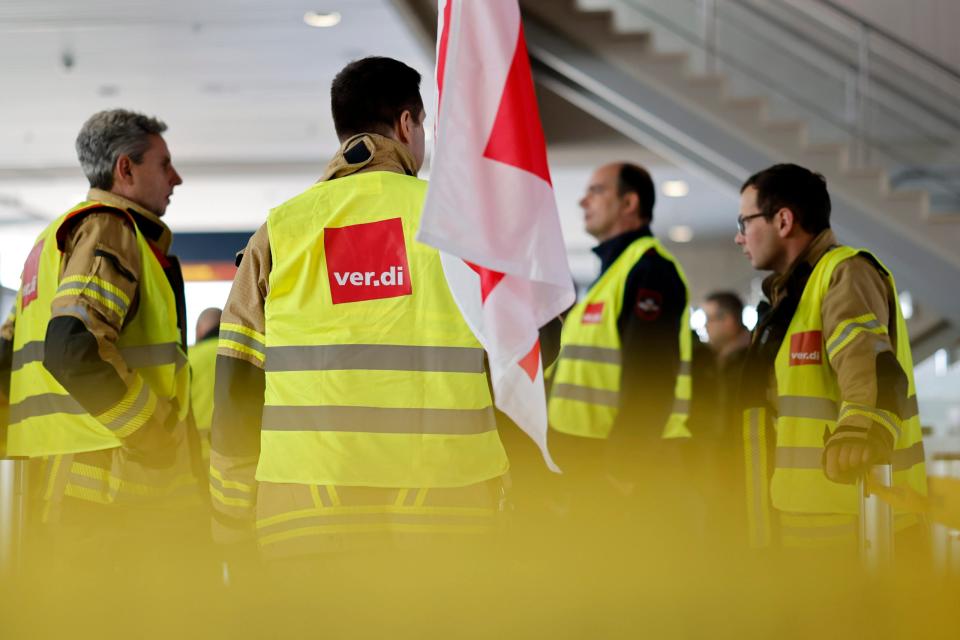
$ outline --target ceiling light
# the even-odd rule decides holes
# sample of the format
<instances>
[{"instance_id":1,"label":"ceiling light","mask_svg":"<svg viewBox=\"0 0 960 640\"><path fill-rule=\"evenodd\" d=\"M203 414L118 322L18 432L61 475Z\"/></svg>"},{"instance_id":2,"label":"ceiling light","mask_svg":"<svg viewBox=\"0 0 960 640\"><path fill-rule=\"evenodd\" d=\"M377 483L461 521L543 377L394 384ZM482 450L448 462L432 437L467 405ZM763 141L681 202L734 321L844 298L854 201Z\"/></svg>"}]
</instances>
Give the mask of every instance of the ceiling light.
<instances>
[{"instance_id":1,"label":"ceiling light","mask_svg":"<svg viewBox=\"0 0 960 640\"><path fill-rule=\"evenodd\" d=\"M667 180L662 185L662 192L665 196L670 197L679 198L688 195L689 191L689 186L684 180Z\"/></svg>"},{"instance_id":2,"label":"ceiling light","mask_svg":"<svg viewBox=\"0 0 960 640\"><path fill-rule=\"evenodd\" d=\"M686 225L678 225L670 228L668 232L668 236L671 241L679 243L689 243L693 238L694 233L691 227Z\"/></svg>"},{"instance_id":3,"label":"ceiling light","mask_svg":"<svg viewBox=\"0 0 960 640\"><path fill-rule=\"evenodd\" d=\"M309 11L304 14L303 20L306 24L313 27L323 28L336 26L341 20L341 14L338 12L325 12Z\"/></svg>"}]
</instances>

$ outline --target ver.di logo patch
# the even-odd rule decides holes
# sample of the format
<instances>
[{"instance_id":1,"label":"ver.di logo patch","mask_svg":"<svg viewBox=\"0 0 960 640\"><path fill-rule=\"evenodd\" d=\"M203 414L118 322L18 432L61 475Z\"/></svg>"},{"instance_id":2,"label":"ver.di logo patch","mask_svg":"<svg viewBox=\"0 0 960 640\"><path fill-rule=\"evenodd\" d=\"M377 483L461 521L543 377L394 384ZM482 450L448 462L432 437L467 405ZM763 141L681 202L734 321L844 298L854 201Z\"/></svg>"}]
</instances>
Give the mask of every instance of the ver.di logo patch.
<instances>
[{"instance_id":1,"label":"ver.di logo patch","mask_svg":"<svg viewBox=\"0 0 960 640\"><path fill-rule=\"evenodd\" d=\"M603 302L587 304L582 316L581 324L599 324L602 319L604 305Z\"/></svg>"},{"instance_id":2,"label":"ver.di logo patch","mask_svg":"<svg viewBox=\"0 0 960 640\"><path fill-rule=\"evenodd\" d=\"M795 333L790 336L790 355L789 366L812 365L819 365L822 361L822 344L823 340L821 331L810 331L806 332Z\"/></svg>"},{"instance_id":3,"label":"ver.di logo patch","mask_svg":"<svg viewBox=\"0 0 960 640\"><path fill-rule=\"evenodd\" d=\"M324 229L324 251L332 302L337 304L412 295L412 285L403 232L402 222L399 217L376 222Z\"/></svg>"},{"instance_id":4,"label":"ver.di logo patch","mask_svg":"<svg viewBox=\"0 0 960 640\"><path fill-rule=\"evenodd\" d=\"M27 308L31 302L35 300L38 296L38 282L39 264L44 244L44 240L41 241L35 245L28 256L23 268L22 277L22 285L21 289L22 293L21 312Z\"/></svg>"}]
</instances>

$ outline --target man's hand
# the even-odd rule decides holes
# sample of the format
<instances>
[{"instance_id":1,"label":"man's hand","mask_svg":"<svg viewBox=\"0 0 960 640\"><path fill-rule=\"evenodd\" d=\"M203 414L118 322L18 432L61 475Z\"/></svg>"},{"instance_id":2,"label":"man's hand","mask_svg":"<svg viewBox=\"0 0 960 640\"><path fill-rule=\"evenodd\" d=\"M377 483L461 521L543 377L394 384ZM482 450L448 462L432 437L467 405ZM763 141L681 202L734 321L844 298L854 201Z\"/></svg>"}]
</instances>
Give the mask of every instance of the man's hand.
<instances>
[{"instance_id":1,"label":"man's hand","mask_svg":"<svg viewBox=\"0 0 960 640\"><path fill-rule=\"evenodd\" d=\"M825 473L828 479L834 482L846 484L854 484L860 476L866 473L869 468L880 461L880 456L870 442L854 440L840 440L828 444L825 452L823 464Z\"/></svg>"}]
</instances>

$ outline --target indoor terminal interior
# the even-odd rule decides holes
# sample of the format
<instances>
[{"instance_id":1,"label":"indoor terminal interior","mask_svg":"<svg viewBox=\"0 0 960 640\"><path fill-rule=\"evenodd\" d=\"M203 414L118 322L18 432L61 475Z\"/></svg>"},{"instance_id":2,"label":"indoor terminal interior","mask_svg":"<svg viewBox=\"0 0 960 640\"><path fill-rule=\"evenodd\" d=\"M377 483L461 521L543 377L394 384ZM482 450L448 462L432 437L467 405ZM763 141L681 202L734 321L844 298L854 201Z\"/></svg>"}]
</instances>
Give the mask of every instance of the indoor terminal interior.
<instances>
[{"instance_id":1,"label":"indoor terminal interior","mask_svg":"<svg viewBox=\"0 0 960 640\"><path fill-rule=\"evenodd\" d=\"M106 505L61 526L51 502L63 450L0 456L0 637L297 638L301 637L960 638L960 61L960 1L949 0L489 0L519 13L536 103L531 121L541 126L558 227L577 302L551 342L540 322L550 448L564 473L553 473L524 429L498 411L495 424L510 464L491 491L497 524L477 538L355 545L349 524L312 526L312 534L336 530L337 542L320 554L270 556L264 541L289 540L296 532L270 533L297 516L297 491L271 497L289 511L261 512L243 540L222 534L235 512L212 516L217 496L229 507L256 490L210 461L229 454L201 429L192 451L203 504L152 511ZM438 105L438 57L446 53L443 26L470 29L464 18L481 0L0 0L0 321L16 317L16 332L25 331L28 275L42 235L88 196L92 183L78 159L78 131L98 111L122 109L158 118L178 179L163 216L182 277L182 357L217 331L199 321L205 309L223 309L217 364L191 374L197 386L225 374L224 348L245 367L266 366L267 403L296 378L268 356L297 342L271 337L271 306L260 326L238 320L264 312L233 281L255 259L253 234L328 175L331 160L352 149L335 126L330 84L353 63L376 55L401 61L420 74L425 148L417 176L429 183L441 168ZM767 373L783 399L802 395L779 378L823 367L832 414L798 437L774 414L767 434L729 413L716 321L731 314L744 351L762 342L771 303L771 268L744 254L750 228L775 221L783 209L763 210L758 172L786 164L807 169L825 180L832 245L865 250L890 289L883 319L851 314L830 337L817 309L815 368L788 352ZM656 323L668 306L654 285L642 285L634 314L601 321L615 342L589 348L568 342L583 337L608 267L599 248L608 243L584 221L601 167L619 167L618 197L623 195L623 163L641 168L656 192L651 217L638 226L684 275L679 370L645 372L636 385L667 378L669 402L687 405L687 436L624 460L643 437L600 435L558 433L553 418L568 409L552 401L595 372L570 363L574 349L622 350L595 370L629 358L623 324ZM841 485L824 480L830 443L844 411L889 424L877 466ZM886 384L889 362L903 380L891 384L913 409L847 404L825 362L867 334L887 340L852 384ZM458 482L448 479L435 486L392 484L389 518L468 516L472 508L439 499ZM380 489L376 481L300 484L314 517L373 517L374 502L350 503L352 489ZM332 405L401 394L389 388L363 394L349 385L385 380L380 362L361 373L310 372L347 389ZM402 323L370 311L364 322L383 323L384 344L395 350L430 344L426 327L390 346ZM811 475L850 510L813 507L799 492ZM17 390L0 389L2 434L15 433ZM424 385L397 402L432 393L435 371L422 364L401 382ZM322 323L310 315L327 302L303 288L303 327ZM269 238L275 261L267 288L284 291L278 237ZM116 494L117 457L94 470ZM396 425L375 436L383 457L403 429ZM424 290L409 236L412 300ZM132 303L121 290L101 282L111 308ZM23 364L12 345L11 382L42 363ZM377 413L360 414L342 430L358 436ZM438 330L434 349L467 349L462 344ZM494 381L462 395L508 393ZM797 522L806 517L798 545L784 544ZM617 380L613 396L644 395ZM245 387L219 393L216 402L249 394ZM135 314L149 315L142 281ZM345 454L350 439L338 439L331 455ZM619 477L622 464L646 468ZM330 249L319 239L310 260ZM334 300L331 310L359 321ZM655 362L644 346L632 356Z\"/></svg>"}]
</instances>

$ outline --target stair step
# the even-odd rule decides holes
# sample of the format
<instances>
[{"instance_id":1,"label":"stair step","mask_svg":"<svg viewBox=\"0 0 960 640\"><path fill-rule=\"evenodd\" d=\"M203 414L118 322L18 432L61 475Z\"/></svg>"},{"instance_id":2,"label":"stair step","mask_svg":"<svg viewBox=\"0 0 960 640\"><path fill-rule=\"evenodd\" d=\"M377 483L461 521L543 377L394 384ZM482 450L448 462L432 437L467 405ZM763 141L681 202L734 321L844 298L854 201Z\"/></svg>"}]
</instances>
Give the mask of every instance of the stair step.
<instances>
[{"instance_id":1,"label":"stair step","mask_svg":"<svg viewBox=\"0 0 960 640\"><path fill-rule=\"evenodd\" d=\"M724 75L716 74L693 74L685 75L682 79L684 93L692 98L700 104L716 105L722 102L727 83L727 79Z\"/></svg>"},{"instance_id":2,"label":"stair step","mask_svg":"<svg viewBox=\"0 0 960 640\"><path fill-rule=\"evenodd\" d=\"M766 99L759 97L738 97L721 100L718 111L729 119L742 126L752 128L765 121L768 105Z\"/></svg>"},{"instance_id":3,"label":"stair step","mask_svg":"<svg viewBox=\"0 0 960 640\"><path fill-rule=\"evenodd\" d=\"M843 172L842 179L847 182L853 184L866 191L870 195L871 199L882 196L889 192L889 188L888 175L886 171L879 168L870 167L866 168L859 168L849 169Z\"/></svg>"},{"instance_id":4,"label":"stair step","mask_svg":"<svg viewBox=\"0 0 960 640\"><path fill-rule=\"evenodd\" d=\"M803 147L805 145L807 136L807 125L804 121L796 120L781 120L764 123L762 126L763 133L765 137L784 144Z\"/></svg>"},{"instance_id":5,"label":"stair step","mask_svg":"<svg viewBox=\"0 0 960 640\"><path fill-rule=\"evenodd\" d=\"M849 157L849 148L847 144L841 143L815 143L805 145L801 152L804 164L814 171L827 174L843 172L848 167Z\"/></svg>"}]
</instances>

